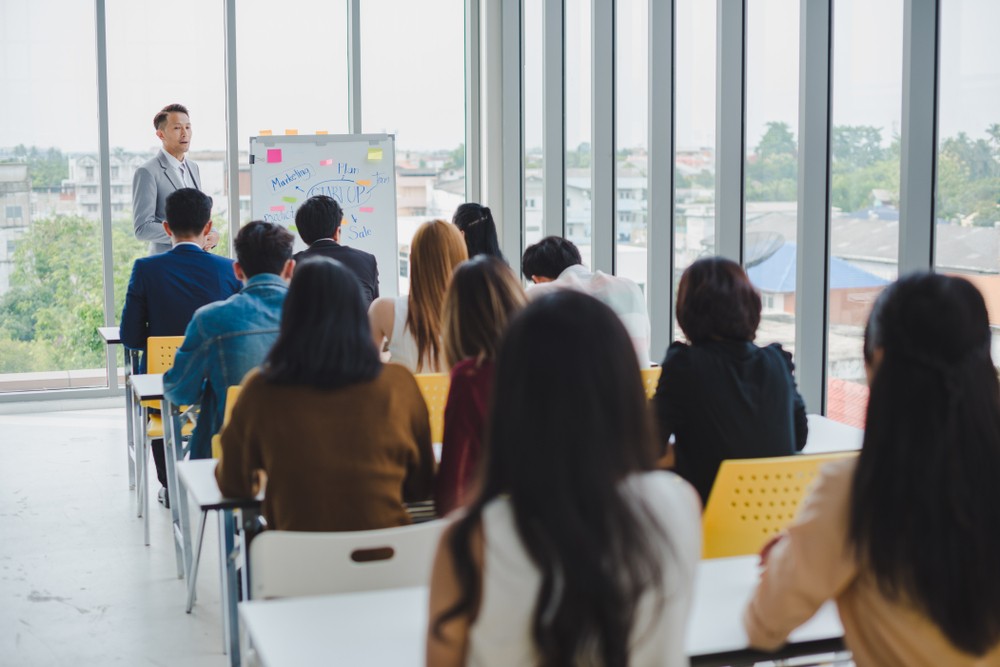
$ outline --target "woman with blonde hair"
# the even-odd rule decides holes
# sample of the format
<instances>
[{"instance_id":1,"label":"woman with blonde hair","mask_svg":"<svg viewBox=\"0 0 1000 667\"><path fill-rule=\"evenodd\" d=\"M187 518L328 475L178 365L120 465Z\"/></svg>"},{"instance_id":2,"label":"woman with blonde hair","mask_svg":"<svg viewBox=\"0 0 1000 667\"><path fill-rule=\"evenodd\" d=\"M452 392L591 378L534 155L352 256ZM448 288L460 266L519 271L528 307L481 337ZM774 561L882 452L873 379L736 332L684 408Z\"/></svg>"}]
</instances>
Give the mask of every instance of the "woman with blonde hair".
<instances>
[{"instance_id":1,"label":"woman with blonde hair","mask_svg":"<svg viewBox=\"0 0 1000 667\"><path fill-rule=\"evenodd\" d=\"M523 288L507 264L500 258L483 254L459 265L455 272L445 298L443 326L443 341L445 358L451 370L449 392L445 410L441 464L436 483L435 496L437 512L442 515L466 503L470 496L474 478L481 456L482 441L494 374L494 361L501 337L511 316L526 304L526 297Z\"/></svg>"},{"instance_id":2,"label":"woman with blonde hair","mask_svg":"<svg viewBox=\"0 0 1000 667\"><path fill-rule=\"evenodd\" d=\"M380 351L387 345L390 361L404 365L413 373L426 373L441 372L444 367L441 340L441 322L446 291L455 267L467 259L467 250L461 234L455 226L442 220L431 220L419 227L412 241L409 266L410 288L408 296L392 297L381 297L373 302L369 310L369 317L375 343Z\"/></svg>"}]
</instances>

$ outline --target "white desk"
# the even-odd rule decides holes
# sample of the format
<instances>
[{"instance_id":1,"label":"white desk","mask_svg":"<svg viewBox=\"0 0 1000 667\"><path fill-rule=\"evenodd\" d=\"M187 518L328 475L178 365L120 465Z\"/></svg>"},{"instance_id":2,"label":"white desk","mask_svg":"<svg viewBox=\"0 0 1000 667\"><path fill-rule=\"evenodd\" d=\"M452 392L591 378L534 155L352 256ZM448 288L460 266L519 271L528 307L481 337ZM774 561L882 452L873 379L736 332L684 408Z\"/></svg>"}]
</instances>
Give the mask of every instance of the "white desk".
<instances>
[{"instance_id":1,"label":"white desk","mask_svg":"<svg viewBox=\"0 0 1000 667\"><path fill-rule=\"evenodd\" d=\"M188 594L186 611L190 614L194 601L196 583L207 513L214 510L218 512L220 552L220 578L223 625L224 650L230 655L231 664L237 667L240 663L237 601L240 588L245 592L249 590L245 551L236 541L236 525L235 510L258 509L262 498L250 499L236 499L223 497L218 487L215 475L216 459L177 461L177 472L181 485L181 494L190 495L194 502L201 510L198 532L188 576ZM237 563L243 554L242 581L237 576ZM185 537L185 544L190 544L190 535ZM185 520L184 529L190 528Z\"/></svg>"},{"instance_id":2,"label":"white desk","mask_svg":"<svg viewBox=\"0 0 1000 667\"><path fill-rule=\"evenodd\" d=\"M864 432L860 429L838 422L817 414L808 414L808 435L806 444L801 453L806 454L816 454L846 451L856 451L861 449Z\"/></svg>"},{"instance_id":3,"label":"white desk","mask_svg":"<svg viewBox=\"0 0 1000 667\"><path fill-rule=\"evenodd\" d=\"M309 664L340 665L388 665L403 667L423 665L427 622L428 590L424 587L241 603L239 609L246 631L257 651L261 664L267 667L290 667ZM693 609L690 617L686 645L693 665L701 666L730 664L759 654L749 650L741 621L743 609L757 581L757 556L702 561L699 565ZM834 606L828 602L814 618L793 633L782 657L841 649L842 628Z\"/></svg>"}]
</instances>

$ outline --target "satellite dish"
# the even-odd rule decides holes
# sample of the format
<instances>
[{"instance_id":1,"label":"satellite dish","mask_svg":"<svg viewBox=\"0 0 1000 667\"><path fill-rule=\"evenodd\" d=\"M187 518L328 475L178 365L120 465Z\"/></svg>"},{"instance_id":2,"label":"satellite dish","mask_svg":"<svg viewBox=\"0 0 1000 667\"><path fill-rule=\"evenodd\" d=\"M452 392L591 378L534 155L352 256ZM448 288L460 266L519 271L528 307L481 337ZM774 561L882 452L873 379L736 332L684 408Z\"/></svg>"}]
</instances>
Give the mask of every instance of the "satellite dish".
<instances>
[{"instance_id":1,"label":"satellite dish","mask_svg":"<svg viewBox=\"0 0 1000 667\"><path fill-rule=\"evenodd\" d=\"M766 232L750 232L746 233L744 250L745 260L745 268L748 269L761 263L769 258L785 245L784 235L777 232L770 231Z\"/></svg>"}]
</instances>

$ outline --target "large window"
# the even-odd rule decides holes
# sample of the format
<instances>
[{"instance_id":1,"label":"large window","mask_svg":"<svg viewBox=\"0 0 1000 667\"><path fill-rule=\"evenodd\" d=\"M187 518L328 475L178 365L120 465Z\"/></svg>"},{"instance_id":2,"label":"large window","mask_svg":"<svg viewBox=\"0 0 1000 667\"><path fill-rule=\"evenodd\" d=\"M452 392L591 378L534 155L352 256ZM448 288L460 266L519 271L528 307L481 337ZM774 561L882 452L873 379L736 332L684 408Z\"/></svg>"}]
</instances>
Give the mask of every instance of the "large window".
<instances>
[{"instance_id":1,"label":"large window","mask_svg":"<svg viewBox=\"0 0 1000 667\"><path fill-rule=\"evenodd\" d=\"M543 3L539 2L523 3L524 65L524 83L523 120L524 142L523 152L524 174L523 182L524 202L524 212L523 247L539 242L544 235L544 201L543 100L543 43L547 35L543 38Z\"/></svg>"},{"instance_id":2,"label":"large window","mask_svg":"<svg viewBox=\"0 0 1000 667\"><path fill-rule=\"evenodd\" d=\"M450 221L457 206L465 200L464 0L362 0L361 5L361 47L363 132L390 132L396 136L397 230L401 251L405 252L419 224L429 219L440 218ZM408 280L400 277L400 290L408 290Z\"/></svg>"},{"instance_id":3,"label":"large window","mask_svg":"<svg viewBox=\"0 0 1000 667\"><path fill-rule=\"evenodd\" d=\"M795 329L798 133L799 0L759 0L748 5L746 46L747 70L745 194L745 266L752 281L761 292L763 312L757 339L758 344L780 342L790 351L794 347Z\"/></svg>"},{"instance_id":4,"label":"large window","mask_svg":"<svg viewBox=\"0 0 1000 667\"><path fill-rule=\"evenodd\" d=\"M836 0L834 9L833 70L832 94L831 219L827 409L829 417L855 425L862 425L867 402L863 356L863 329L875 297L897 275L902 91L902 54L903 0Z\"/></svg>"},{"instance_id":5,"label":"large window","mask_svg":"<svg viewBox=\"0 0 1000 667\"><path fill-rule=\"evenodd\" d=\"M93 4L38 0L6 0L0 10L0 154L0 392L106 386L104 346L95 329L104 321L100 208L94 17Z\"/></svg>"},{"instance_id":6,"label":"large window","mask_svg":"<svg viewBox=\"0 0 1000 667\"><path fill-rule=\"evenodd\" d=\"M591 202L591 137L591 96L592 86L591 5L590 0L566 0L565 5L565 197L566 212L565 225L565 236L580 247L584 265L591 266L592 250L593 220Z\"/></svg>"},{"instance_id":7,"label":"large window","mask_svg":"<svg viewBox=\"0 0 1000 667\"><path fill-rule=\"evenodd\" d=\"M945 0L941 7L941 23L938 174L937 185L935 269L940 272L967 277L978 287L985 298L993 331L993 355L995 362L1000 361L1000 61L996 59L993 27L1000 22L1000 5L989 0Z\"/></svg>"},{"instance_id":8,"label":"large window","mask_svg":"<svg viewBox=\"0 0 1000 667\"><path fill-rule=\"evenodd\" d=\"M619 0L616 4L616 142L615 173L616 273L637 283L646 294L647 270L648 156L648 59L648 3L652 0Z\"/></svg>"},{"instance_id":9,"label":"large window","mask_svg":"<svg viewBox=\"0 0 1000 667\"><path fill-rule=\"evenodd\" d=\"M696 259L715 254L715 220L716 68L716 3L697 0L676 0L675 37L675 189L674 286L675 293L682 271ZM675 321L674 338L683 339L683 333Z\"/></svg>"}]
</instances>

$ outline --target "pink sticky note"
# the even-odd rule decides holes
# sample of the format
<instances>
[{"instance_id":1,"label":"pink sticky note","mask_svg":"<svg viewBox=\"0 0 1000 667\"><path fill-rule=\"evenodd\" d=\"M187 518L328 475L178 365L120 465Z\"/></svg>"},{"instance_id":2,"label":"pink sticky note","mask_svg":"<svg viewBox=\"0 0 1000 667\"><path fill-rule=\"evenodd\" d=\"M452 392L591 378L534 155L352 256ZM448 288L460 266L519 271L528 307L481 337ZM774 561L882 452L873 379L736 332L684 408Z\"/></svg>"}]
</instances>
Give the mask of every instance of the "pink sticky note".
<instances>
[{"instance_id":1,"label":"pink sticky note","mask_svg":"<svg viewBox=\"0 0 1000 667\"><path fill-rule=\"evenodd\" d=\"M372 213L374 212L374 208L372 207L360 207L359 210L362 213Z\"/></svg>"},{"instance_id":2,"label":"pink sticky note","mask_svg":"<svg viewBox=\"0 0 1000 667\"><path fill-rule=\"evenodd\" d=\"M325 159L327 160L322 160L319 162L320 166L330 166L334 163L332 159Z\"/></svg>"},{"instance_id":3,"label":"pink sticky note","mask_svg":"<svg viewBox=\"0 0 1000 667\"><path fill-rule=\"evenodd\" d=\"M283 205L275 205L270 207L270 211L273 212L281 212L285 211L285 206Z\"/></svg>"},{"instance_id":4,"label":"pink sticky note","mask_svg":"<svg viewBox=\"0 0 1000 667\"><path fill-rule=\"evenodd\" d=\"M282 149L267 149L267 163L282 163Z\"/></svg>"}]
</instances>

